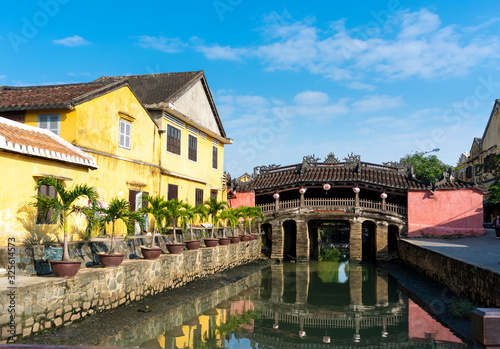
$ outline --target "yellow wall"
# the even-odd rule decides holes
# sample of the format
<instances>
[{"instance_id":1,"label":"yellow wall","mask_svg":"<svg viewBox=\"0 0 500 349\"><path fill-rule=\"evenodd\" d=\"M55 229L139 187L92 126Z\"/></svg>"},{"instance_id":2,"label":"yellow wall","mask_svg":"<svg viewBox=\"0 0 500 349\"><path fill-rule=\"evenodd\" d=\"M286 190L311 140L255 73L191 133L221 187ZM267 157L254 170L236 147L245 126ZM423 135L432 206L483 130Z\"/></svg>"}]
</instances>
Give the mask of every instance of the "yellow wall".
<instances>
[{"instance_id":1,"label":"yellow wall","mask_svg":"<svg viewBox=\"0 0 500 349\"><path fill-rule=\"evenodd\" d=\"M56 114L60 114L60 137L64 139L70 143L74 144L76 137L76 129L77 125L76 118L76 110L71 111L67 109L63 110L53 110L31 111L26 111L25 118L25 124L36 127L38 127L38 115Z\"/></svg>"},{"instance_id":2,"label":"yellow wall","mask_svg":"<svg viewBox=\"0 0 500 349\"><path fill-rule=\"evenodd\" d=\"M161 163L163 168L170 172L183 176L194 178L208 183L202 183L176 177L168 176L164 176L163 181L162 190L165 196L169 184L174 184L179 185L179 198L194 205L195 201L195 188L204 189L204 201L210 197L210 190L222 189L224 146L220 141L218 147L218 169L212 168L212 147L215 146L212 142L212 137L207 135L206 139L188 131L188 125L184 128L165 119L163 121L163 128L167 131L167 124L181 130L181 154L179 155L167 151L167 133L162 133L162 154ZM197 137L198 141L197 146L198 146L197 161L195 162L188 159L188 134ZM224 200L222 192L219 190L217 200Z\"/></svg>"},{"instance_id":3,"label":"yellow wall","mask_svg":"<svg viewBox=\"0 0 500 349\"><path fill-rule=\"evenodd\" d=\"M70 187L75 183L80 183L85 182L88 175L91 170L81 166L72 165L61 162L46 160L2 151L0 154L0 168L2 168L2 184L0 187L0 246L7 246L7 237L14 237L16 240L16 245L20 245L22 238L26 235L26 230L17 217L27 219L32 225L34 219L36 222L36 209L28 207L26 207L30 213L17 211L22 209L23 203L33 202L36 192L34 188L36 183L36 176L42 173L65 177L74 179L72 181L65 181L64 184ZM37 227L33 224L38 230L48 229L52 228L51 225L47 226L43 225Z\"/></svg>"}]
</instances>

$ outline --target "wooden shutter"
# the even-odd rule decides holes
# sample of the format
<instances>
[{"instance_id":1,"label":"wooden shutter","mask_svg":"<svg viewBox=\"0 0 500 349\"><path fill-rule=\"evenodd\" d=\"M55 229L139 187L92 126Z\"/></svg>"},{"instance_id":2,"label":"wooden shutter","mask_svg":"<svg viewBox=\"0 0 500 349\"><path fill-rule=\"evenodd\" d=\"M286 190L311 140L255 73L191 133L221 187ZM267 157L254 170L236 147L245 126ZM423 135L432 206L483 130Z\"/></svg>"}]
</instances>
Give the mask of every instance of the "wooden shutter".
<instances>
[{"instance_id":1,"label":"wooden shutter","mask_svg":"<svg viewBox=\"0 0 500 349\"><path fill-rule=\"evenodd\" d=\"M129 190L129 201L130 209L131 211L135 211L136 205L136 195L137 191L133 190Z\"/></svg>"},{"instance_id":2,"label":"wooden shutter","mask_svg":"<svg viewBox=\"0 0 500 349\"><path fill-rule=\"evenodd\" d=\"M179 198L178 197L178 187L177 185L169 184L168 187L168 200L175 199Z\"/></svg>"},{"instance_id":3,"label":"wooden shutter","mask_svg":"<svg viewBox=\"0 0 500 349\"><path fill-rule=\"evenodd\" d=\"M196 189L195 196L195 205L199 205L203 204L203 189Z\"/></svg>"},{"instance_id":4,"label":"wooden shutter","mask_svg":"<svg viewBox=\"0 0 500 349\"><path fill-rule=\"evenodd\" d=\"M47 216L45 216L41 213L39 209L37 211L37 218L36 223L39 224L57 224L57 222L52 221L53 210L52 209L48 212ZM45 185L39 186L38 193L36 194L49 197L57 197L57 193L54 187Z\"/></svg>"},{"instance_id":5,"label":"wooden shutter","mask_svg":"<svg viewBox=\"0 0 500 349\"><path fill-rule=\"evenodd\" d=\"M217 199L217 191L211 191L211 198L215 199L216 201Z\"/></svg>"},{"instance_id":6,"label":"wooden shutter","mask_svg":"<svg viewBox=\"0 0 500 349\"><path fill-rule=\"evenodd\" d=\"M217 146L213 146L213 150L212 167L215 169L219 168L218 167L218 150Z\"/></svg>"}]
</instances>

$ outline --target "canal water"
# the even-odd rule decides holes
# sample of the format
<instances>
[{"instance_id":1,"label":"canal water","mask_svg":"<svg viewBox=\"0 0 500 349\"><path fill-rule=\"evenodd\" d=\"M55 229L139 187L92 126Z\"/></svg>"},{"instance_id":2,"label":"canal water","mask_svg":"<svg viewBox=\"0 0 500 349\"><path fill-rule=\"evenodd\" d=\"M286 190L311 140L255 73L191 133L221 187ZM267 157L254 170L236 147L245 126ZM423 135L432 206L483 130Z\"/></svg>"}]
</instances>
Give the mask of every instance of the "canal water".
<instances>
[{"instance_id":1,"label":"canal water","mask_svg":"<svg viewBox=\"0 0 500 349\"><path fill-rule=\"evenodd\" d=\"M287 263L275 265L167 312L137 323L132 319L128 328L100 340L96 345L106 347L201 348L312 348L363 347L406 348L410 347L429 348L467 348L460 338L430 315L401 291L397 281L384 269L367 264L351 264L341 259L333 262Z\"/></svg>"}]
</instances>

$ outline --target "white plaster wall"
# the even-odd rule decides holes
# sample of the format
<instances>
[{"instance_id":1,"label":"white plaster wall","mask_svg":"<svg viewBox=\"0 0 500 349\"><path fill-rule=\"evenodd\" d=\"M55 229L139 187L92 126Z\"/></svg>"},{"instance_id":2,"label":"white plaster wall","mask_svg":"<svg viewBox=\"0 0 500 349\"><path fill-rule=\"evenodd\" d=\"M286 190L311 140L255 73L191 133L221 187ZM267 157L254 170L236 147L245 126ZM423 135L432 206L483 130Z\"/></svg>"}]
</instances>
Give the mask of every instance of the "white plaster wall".
<instances>
[{"instance_id":1,"label":"white plaster wall","mask_svg":"<svg viewBox=\"0 0 500 349\"><path fill-rule=\"evenodd\" d=\"M211 109L209 101L200 80L195 85L177 100L173 104L176 110L187 116L196 122L220 136L221 134L216 122L215 116Z\"/></svg>"}]
</instances>

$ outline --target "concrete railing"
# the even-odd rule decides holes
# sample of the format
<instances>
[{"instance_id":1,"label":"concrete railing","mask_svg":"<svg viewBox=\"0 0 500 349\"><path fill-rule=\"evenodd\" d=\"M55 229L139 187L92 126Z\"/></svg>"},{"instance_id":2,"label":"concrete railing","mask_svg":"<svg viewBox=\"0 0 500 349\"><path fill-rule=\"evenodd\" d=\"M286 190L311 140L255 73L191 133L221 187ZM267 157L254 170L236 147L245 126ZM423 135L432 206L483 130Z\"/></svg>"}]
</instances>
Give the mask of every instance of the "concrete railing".
<instances>
[{"instance_id":1,"label":"concrete railing","mask_svg":"<svg viewBox=\"0 0 500 349\"><path fill-rule=\"evenodd\" d=\"M356 200L353 198L305 198L303 206L301 206L301 199L282 201L278 203L279 210L293 209L302 207L341 208L349 208L356 207ZM406 215L407 211L406 207L400 205L389 203L385 203L385 210L382 201L377 201L364 199L360 199L358 207L368 209L380 210L401 215ZM261 207L264 213L275 211L277 207L276 203L267 203L258 205L257 206Z\"/></svg>"}]
</instances>

